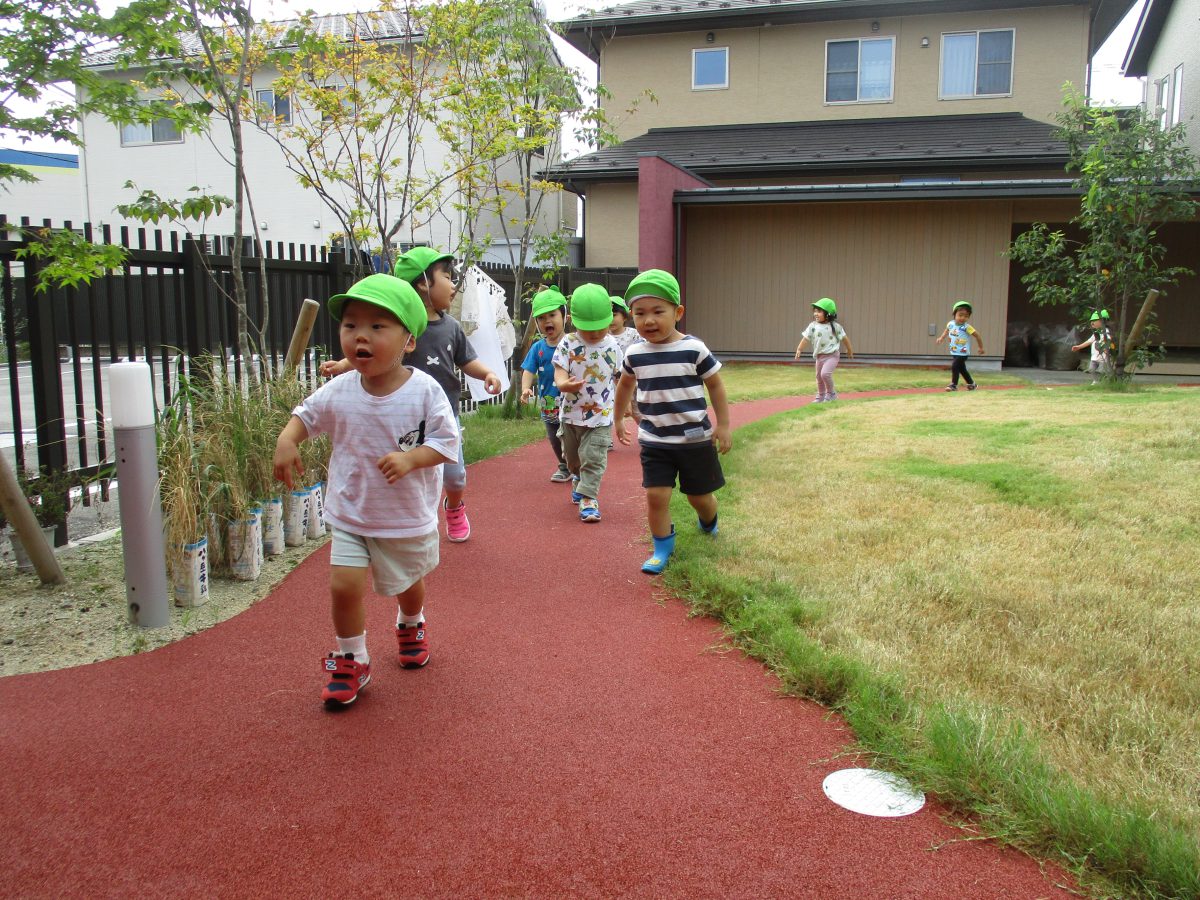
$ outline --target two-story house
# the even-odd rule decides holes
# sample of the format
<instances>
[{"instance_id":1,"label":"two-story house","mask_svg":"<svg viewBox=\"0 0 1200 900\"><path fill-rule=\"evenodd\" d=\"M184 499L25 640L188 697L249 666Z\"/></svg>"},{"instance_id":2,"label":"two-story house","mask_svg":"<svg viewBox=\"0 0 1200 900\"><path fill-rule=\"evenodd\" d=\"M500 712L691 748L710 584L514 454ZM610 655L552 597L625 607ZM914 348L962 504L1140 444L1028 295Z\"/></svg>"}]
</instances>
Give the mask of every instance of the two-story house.
<instances>
[{"instance_id":1,"label":"two-story house","mask_svg":"<svg viewBox=\"0 0 1200 900\"><path fill-rule=\"evenodd\" d=\"M564 24L565 38L596 62L615 116L649 90L658 102L644 101L620 126L621 142L555 168L553 175L584 198L585 259L588 266L658 266L677 272L684 286L688 326L716 350L742 358L787 358L811 314L812 299L835 297L857 352L868 358L919 361L939 357L935 341L955 300L967 298L976 306L973 322L987 338L988 363L998 366L1008 321L1066 320L1066 310L1031 309L1004 251L1014 234L1034 221L1065 222L1078 210L1078 199L1064 170L1067 152L1054 133L1064 82L1086 91L1089 59L1133 3L1093 0L641 0L576 17ZM1184 341L1200 346L1200 326Z\"/></svg>"},{"instance_id":2,"label":"two-story house","mask_svg":"<svg viewBox=\"0 0 1200 900\"><path fill-rule=\"evenodd\" d=\"M182 133L168 120L118 126L95 113L84 116L79 127L83 144L80 162L84 196L84 214L91 223L136 227L139 223L122 218L115 207L132 201L138 194L125 186L128 180L163 197L185 199L194 186L209 193L233 196L232 141L223 120L214 118L209 134ZM316 129L324 114L275 89L279 71L265 64L252 73L249 87L258 109L273 113L265 130L248 120L242 129L245 165L253 194L254 221L264 242L327 247L343 226L315 190L302 188L295 173L287 168L278 144L270 132L298 123ZM420 26L398 10L313 17L311 26L318 35L384 42L402 48L423 38ZM453 189L446 189L436 210L421 214L421 223L403 228L394 240L399 252L416 243L454 248L465 231L463 204ZM415 179L444 171L448 151L433 122L423 121L418 140L400 143L397 153L413 155ZM548 194L541 206L536 233L575 232L578 205L573 195ZM512 227L503 228L502 213L483 212L477 233L491 236L491 248L482 259L503 264L511 262L508 244L516 244ZM91 67L110 78L137 81L142 71L119 66L120 49L97 53L88 60ZM224 236L232 233L233 213L228 210L204 223L208 235ZM502 160L498 183L520 183L514 162ZM197 98L183 84L174 86L186 102ZM340 88L335 74L328 89ZM331 194L344 193L331 183ZM281 28L291 23L274 23Z\"/></svg>"},{"instance_id":3,"label":"two-story house","mask_svg":"<svg viewBox=\"0 0 1200 900\"><path fill-rule=\"evenodd\" d=\"M1166 128L1183 122L1187 131L1188 146L1200 157L1200 0L1146 0L1121 70L1127 76L1141 76L1144 80L1143 106Z\"/></svg>"}]
</instances>

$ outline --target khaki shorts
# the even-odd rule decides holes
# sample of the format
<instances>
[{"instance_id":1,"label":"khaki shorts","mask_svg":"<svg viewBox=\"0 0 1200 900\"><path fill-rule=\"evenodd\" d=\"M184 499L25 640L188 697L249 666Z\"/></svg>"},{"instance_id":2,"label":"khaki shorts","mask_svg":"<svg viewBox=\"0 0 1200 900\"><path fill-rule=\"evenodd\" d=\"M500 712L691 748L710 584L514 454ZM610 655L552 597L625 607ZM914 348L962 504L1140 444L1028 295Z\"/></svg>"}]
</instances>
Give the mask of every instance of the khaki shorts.
<instances>
[{"instance_id":1,"label":"khaki shorts","mask_svg":"<svg viewBox=\"0 0 1200 900\"><path fill-rule=\"evenodd\" d=\"M331 552L331 565L371 569L374 586L377 593L391 595L403 593L437 566L439 561L439 535L436 530L416 537L390 538L365 537L334 528Z\"/></svg>"}]
</instances>

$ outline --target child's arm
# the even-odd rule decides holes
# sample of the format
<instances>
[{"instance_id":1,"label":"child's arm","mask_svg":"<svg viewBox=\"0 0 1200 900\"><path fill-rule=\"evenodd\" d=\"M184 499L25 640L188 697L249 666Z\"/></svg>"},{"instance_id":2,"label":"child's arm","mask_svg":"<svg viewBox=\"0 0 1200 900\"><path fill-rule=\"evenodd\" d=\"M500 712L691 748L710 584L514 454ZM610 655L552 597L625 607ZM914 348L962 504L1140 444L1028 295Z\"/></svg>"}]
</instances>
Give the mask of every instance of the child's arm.
<instances>
[{"instance_id":1,"label":"child's arm","mask_svg":"<svg viewBox=\"0 0 1200 900\"><path fill-rule=\"evenodd\" d=\"M977 346L979 355L984 355L985 353L983 343L978 330L974 330L972 334Z\"/></svg>"},{"instance_id":2,"label":"child's arm","mask_svg":"<svg viewBox=\"0 0 1200 900\"><path fill-rule=\"evenodd\" d=\"M521 402L525 403L533 399L534 395L533 387L534 373L522 369L521 390Z\"/></svg>"},{"instance_id":3,"label":"child's arm","mask_svg":"<svg viewBox=\"0 0 1200 900\"><path fill-rule=\"evenodd\" d=\"M802 337L795 351L795 359L800 360L804 351L808 345L808 340L806 337Z\"/></svg>"},{"instance_id":4,"label":"child's arm","mask_svg":"<svg viewBox=\"0 0 1200 900\"><path fill-rule=\"evenodd\" d=\"M484 381L486 391L491 394L498 394L502 387L502 383L498 376L494 373L480 360L476 358L460 366L461 370L468 376Z\"/></svg>"},{"instance_id":5,"label":"child's arm","mask_svg":"<svg viewBox=\"0 0 1200 900\"><path fill-rule=\"evenodd\" d=\"M554 364L555 373L555 383L561 392L566 393L578 393L583 389L584 383L583 379L572 379L566 369L556 363Z\"/></svg>"},{"instance_id":6,"label":"child's arm","mask_svg":"<svg viewBox=\"0 0 1200 900\"><path fill-rule=\"evenodd\" d=\"M636 387L636 377L626 372L622 372L614 401L614 422L613 427L619 441L627 445L631 443L630 436L625 432L624 419L627 413L631 411L632 402Z\"/></svg>"},{"instance_id":7,"label":"child's arm","mask_svg":"<svg viewBox=\"0 0 1200 900\"><path fill-rule=\"evenodd\" d=\"M304 472L298 445L308 438L307 428L297 416L293 415L278 437L273 462L273 473L275 479L283 482L289 489L293 489L293 471L300 475Z\"/></svg>"},{"instance_id":8,"label":"child's arm","mask_svg":"<svg viewBox=\"0 0 1200 900\"><path fill-rule=\"evenodd\" d=\"M944 328L940 335L936 339L935 343L940 344L945 340L948 334L948 328Z\"/></svg>"},{"instance_id":9,"label":"child's arm","mask_svg":"<svg viewBox=\"0 0 1200 900\"><path fill-rule=\"evenodd\" d=\"M397 450L387 454L377 461L377 466L390 485L416 469L436 466L448 462L454 463L458 460L446 457L431 447L422 445L405 452Z\"/></svg>"},{"instance_id":10,"label":"child's arm","mask_svg":"<svg viewBox=\"0 0 1200 900\"><path fill-rule=\"evenodd\" d=\"M732 441L727 395L720 375L718 373L710 376L705 382L717 422L715 433L718 452L722 454L726 453L731 449Z\"/></svg>"},{"instance_id":11,"label":"child's arm","mask_svg":"<svg viewBox=\"0 0 1200 900\"><path fill-rule=\"evenodd\" d=\"M844 344L846 350L849 358L853 359L854 354L850 340L847 334L843 333L840 343Z\"/></svg>"},{"instance_id":12,"label":"child's arm","mask_svg":"<svg viewBox=\"0 0 1200 900\"><path fill-rule=\"evenodd\" d=\"M1095 334L1086 341L1072 346L1071 351L1079 351L1088 348L1095 344L1096 340Z\"/></svg>"},{"instance_id":13,"label":"child's arm","mask_svg":"<svg viewBox=\"0 0 1200 900\"><path fill-rule=\"evenodd\" d=\"M319 369L320 376L331 378L343 373L351 370L352 365L348 359L344 358L339 360L327 360L321 363Z\"/></svg>"}]
</instances>

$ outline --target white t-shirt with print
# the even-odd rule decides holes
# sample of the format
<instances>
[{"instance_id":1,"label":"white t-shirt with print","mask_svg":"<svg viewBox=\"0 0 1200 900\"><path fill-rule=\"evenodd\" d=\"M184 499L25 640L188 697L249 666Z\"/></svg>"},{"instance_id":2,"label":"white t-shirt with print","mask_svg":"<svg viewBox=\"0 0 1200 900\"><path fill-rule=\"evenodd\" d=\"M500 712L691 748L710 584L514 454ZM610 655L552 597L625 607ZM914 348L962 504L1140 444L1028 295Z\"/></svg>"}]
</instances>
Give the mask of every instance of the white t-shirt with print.
<instances>
[{"instance_id":1,"label":"white t-shirt with print","mask_svg":"<svg viewBox=\"0 0 1200 900\"><path fill-rule=\"evenodd\" d=\"M358 372L346 372L326 383L292 411L304 424L310 438L325 433L331 436L332 447L324 505L324 517L335 527L357 535L369 537L415 537L435 531L442 486L442 466L419 468L389 485L377 462L392 451L405 451L420 445L430 447L447 459L456 461L461 438L456 420L442 387L430 376L418 370L411 370L411 376L396 392L380 398L363 389Z\"/></svg>"},{"instance_id":2,"label":"white t-shirt with print","mask_svg":"<svg viewBox=\"0 0 1200 900\"><path fill-rule=\"evenodd\" d=\"M579 393L561 392L559 417L561 422L592 427L612 425L615 394L614 376L618 375L623 354L614 337L609 333L597 344L586 344L576 332L564 336L556 348L552 361L555 367L564 369L571 380L584 380L584 385Z\"/></svg>"},{"instance_id":3,"label":"white t-shirt with print","mask_svg":"<svg viewBox=\"0 0 1200 900\"><path fill-rule=\"evenodd\" d=\"M809 323L801 337L807 339L812 347L812 356L832 354L840 351L840 345L847 332L837 323L819 323L815 321Z\"/></svg>"}]
</instances>

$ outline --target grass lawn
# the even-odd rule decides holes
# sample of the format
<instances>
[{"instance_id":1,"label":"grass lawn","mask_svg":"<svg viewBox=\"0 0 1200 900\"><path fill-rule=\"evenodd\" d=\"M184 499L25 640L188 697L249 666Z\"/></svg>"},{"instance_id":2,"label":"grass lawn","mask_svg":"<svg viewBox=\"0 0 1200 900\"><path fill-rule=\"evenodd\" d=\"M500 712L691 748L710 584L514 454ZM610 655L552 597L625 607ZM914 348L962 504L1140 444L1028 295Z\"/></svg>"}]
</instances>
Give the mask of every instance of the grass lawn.
<instances>
[{"instance_id":1,"label":"grass lawn","mask_svg":"<svg viewBox=\"0 0 1200 900\"><path fill-rule=\"evenodd\" d=\"M980 813L989 832L1059 860L1082 875L1092 890L1120 895L1200 897L1200 523L1200 391L1168 387L1118 394L1079 387L894 398L806 408L740 429L727 462L720 535L715 543L684 527L668 582L701 610L724 619L742 646L781 673L786 687L842 710L862 742L882 761L963 808ZM727 366L729 394L739 399L810 391L811 373L786 366ZM941 372L843 368L837 374L839 391L943 384ZM680 499L676 522L695 518Z\"/></svg>"},{"instance_id":2,"label":"grass lawn","mask_svg":"<svg viewBox=\"0 0 1200 900\"><path fill-rule=\"evenodd\" d=\"M815 394L814 364L810 356L802 362L784 363L727 363L723 365L722 376L731 402L793 395L810 396ZM868 367L842 364L835 372L835 385L840 394L858 391L943 387L949 383L949 362L943 367ZM1012 385L1024 383L1022 379L1002 373L973 373L972 377L981 385Z\"/></svg>"}]
</instances>

